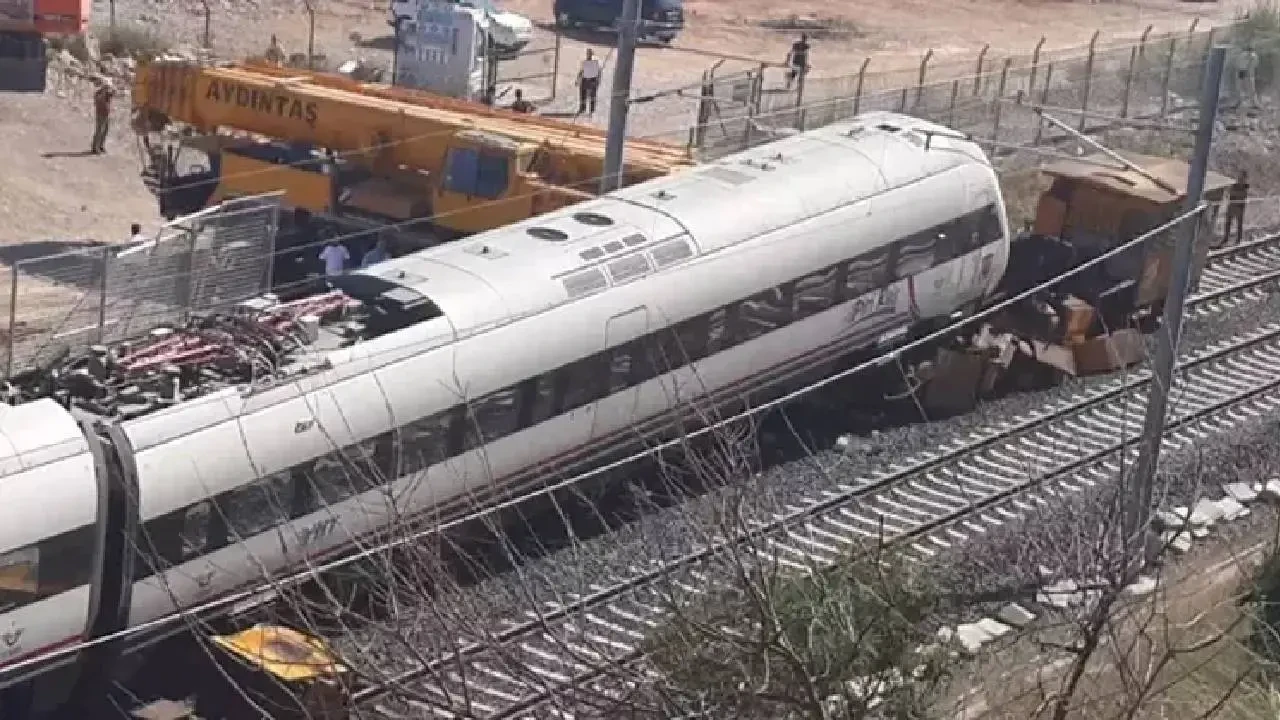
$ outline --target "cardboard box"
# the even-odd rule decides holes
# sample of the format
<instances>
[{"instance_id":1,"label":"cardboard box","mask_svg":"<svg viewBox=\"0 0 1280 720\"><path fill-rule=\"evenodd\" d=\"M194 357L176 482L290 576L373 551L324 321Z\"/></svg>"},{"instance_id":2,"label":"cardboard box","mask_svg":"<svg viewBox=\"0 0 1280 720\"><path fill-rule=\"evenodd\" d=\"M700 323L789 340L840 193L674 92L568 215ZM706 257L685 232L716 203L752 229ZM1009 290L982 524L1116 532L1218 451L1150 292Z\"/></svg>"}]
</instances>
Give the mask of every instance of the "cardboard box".
<instances>
[{"instance_id":1,"label":"cardboard box","mask_svg":"<svg viewBox=\"0 0 1280 720\"><path fill-rule=\"evenodd\" d=\"M1113 333L1102 335L1074 346L1075 367L1078 374L1085 374L1113 370L1133 364L1141 360L1145 353L1144 336L1135 329L1124 329Z\"/></svg>"},{"instance_id":2,"label":"cardboard box","mask_svg":"<svg viewBox=\"0 0 1280 720\"><path fill-rule=\"evenodd\" d=\"M1087 336L1088 330L1092 326L1096 313L1095 309L1085 301L1075 296L1068 296L1064 303L1067 315L1062 319L1065 329L1064 339L1069 344L1083 341Z\"/></svg>"}]
</instances>

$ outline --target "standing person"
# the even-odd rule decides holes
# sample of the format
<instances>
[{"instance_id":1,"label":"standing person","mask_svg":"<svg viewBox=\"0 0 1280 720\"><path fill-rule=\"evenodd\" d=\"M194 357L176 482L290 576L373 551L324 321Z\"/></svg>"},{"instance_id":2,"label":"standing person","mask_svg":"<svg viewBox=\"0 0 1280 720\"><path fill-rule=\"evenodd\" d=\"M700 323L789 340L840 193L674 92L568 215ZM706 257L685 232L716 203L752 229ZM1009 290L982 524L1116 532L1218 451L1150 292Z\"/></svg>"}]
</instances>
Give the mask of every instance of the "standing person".
<instances>
[{"instance_id":1,"label":"standing person","mask_svg":"<svg viewBox=\"0 0 1280 720\"><path fill-rule=\"evenodd\" d=\"M109 81L99 75L95 75L93 81L96 86L93 97L94 107L94 129L91 147L91 154L100 154L105 153L105 142L108 132L111 107L114 96L114 91Z\"/></svg>"},{"instance_id":2,"label":"standing person","mask_svg":"<svg viewBox=\"0 0 1280 720\"><path fill-rule=\"evenodd\" d=\"M1260 103L1257 92L1256 75L1259 64L1259 58L1251 43L1246 43L1242 51L1236 58L1236 84L1237 108L1243 103L1248 103L1248 109L1259 109Z\"/></svg>"},{"instance_id":3,"label":"standing person","mask_svg":"<svg viewBox=\"0 0 1280 720\"><path fill-rule=\"evenodd\" d=\"M273 34L270 38L269 44L265 52L265 58L268 63L280 67L284 65L286 59L285 54L278 41L277 36Z\"/></svg>"},{"instance_id":4,"label":"standing person","mask_svg":"<svg viewBox=\"0 0 1280 720\"><path fill-rule=\"evenodd\" d=\"M810 46L807 40L807 34L802 33L799 39L791 46L786 59L787 70L786 81L786 89L790 90L794 81L798 78L802 78L806 75L809 68L808 57Z\"/></svg>"},{"instance_id":5,"label":"standing person","mask_svg":"<svg viewBox=\"0 0 1280 720\"><path fill-rule=\"evenodd\" d=\"M1247 172L1242 171L1237 180L1230 188L1228 196L1228 206L1226 215L1223 242L1229 242L1234 224L1236 235L1236 244L1243 241L1243 223L1249 188Z\"/></svg>"},{"instance_id":6,"label":"standing person","mask_svg":"<svg viewBox=\"0 0 1280 720\"><path fill-rule=\"evenodd\" d=\"M370 250L365 253L362 259L361 267L368 267L374 264L390 259L390 255L385 237L380 235L375 244Z\"/></svg>"},{"instance_id":7,"label":"standing person","mask_svg":"<svg viewBox=\"0 0 1280 720\"><path fill-rule=\"evenodd\" d=\"M336 239L330 238L318 256L323 261L325 269L325 275L330 277L340 275L344 272L346 264L350 259L350 254L346 247Z\"/></svg>"},{"instance_id":8,"label":"standing person","mask_svg":"<svg viewBox=\"0 0 1280 720\"><path fill-rule=\"evenodd\" d=\"M522 89L515 89L515 99L510 107L511 111L522 113L532 113L535 109L532 103L524 99Z\"/></svg>"},{"instance_id":9,"label":"standing person","mask_svg":"<svg viewBox=\"0 0 1280 720\"><path fill-rule=\"evenodd\" d=\"M596 101L599 84L603 69L601 63L595 59L592 49L587 49L585 57L578 75L578 82L580 97L580 106L577 114L594 114L596 107Z\"/></svg>"}]
</instances>

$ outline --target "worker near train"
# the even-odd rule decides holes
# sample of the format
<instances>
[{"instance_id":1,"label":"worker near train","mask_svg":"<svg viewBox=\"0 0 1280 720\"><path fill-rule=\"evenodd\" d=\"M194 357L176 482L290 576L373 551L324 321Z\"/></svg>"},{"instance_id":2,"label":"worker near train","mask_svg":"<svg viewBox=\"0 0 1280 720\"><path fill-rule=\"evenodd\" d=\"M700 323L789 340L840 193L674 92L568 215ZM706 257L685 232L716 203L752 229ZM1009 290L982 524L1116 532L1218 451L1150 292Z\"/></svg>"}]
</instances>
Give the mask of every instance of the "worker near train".
<instances>
[{"instance_id":1,"label":"worker near train","mask_svg":"<svg viewBox=\"0 0 1280 720\"><path fill-rule=\"evenodd\" d=\"M601 63L595 58L592 50L587 48L585 57L577 77L580 104L577 114L595 114L597 94L603 69Z\"/></svg>"},{"instance_id":2,"label":"worker near train","mask_svg":"<svg viewBox=\"0 0 1280 720\"><path fill-rule=\"evenodd\" d=\"M785 63L787 68L786 81L786 88L790 90L794 81L800 78L803 83L803 79L807 74L810 66L808 60L810 48L807 38L807 34L802 33L797 41L793 43L788 53Z\"/></svg>"},{"instance_id":3,"label":"worker near train","mask_svg":"<svg viewBox=\"0 0 1280 720\"><path fill-rule=\"evenodd\" d=\"M344 245L335 238L331 238L326 243L318 257L324 264L325 276L335 276L343 274L347 263L350 259L350 253Z\"/></svg>"},{"instance_id":4,"label":"worker near train","mask_svg":"<svg viewBox=\"0 0 1280 720\"><path fill-rule=\"evenodd\" d=\"M1228 194L1228 205L1226 213L1223 239L1224 243L1229 242L1234 227L1236 237L1235 242L1240 243L1243 239L1244 214L1248 198L1249 186L1247 172L1242 171L1237 180L1230 188Z\"/></svg>"},{"instance_id":5,"label":"worker near train","mask_svg":"<svg viewBox=\"0 0 1280 720\"><path fill-rule=\"evenodd\" d=\"M99 75L93 75L93 82L96 87L93 95L94 113L94 130L91 145L91 154L100 154L105 153L105 142L109 128L109 121L111 108L114 97L114 90L109 80Z\"/></svg>"},{"instance_id":6,"label":"worker near train","mask_svg":"<svg viewBox=\"0 0 1280 720\"><path fill-rule=\"evenodd\" d=\"M390 259L391 257L385 237L379 236L373 247L365 253L362 259L361 267L368 267L374 264Z\"/></svg>"}]
</instances>

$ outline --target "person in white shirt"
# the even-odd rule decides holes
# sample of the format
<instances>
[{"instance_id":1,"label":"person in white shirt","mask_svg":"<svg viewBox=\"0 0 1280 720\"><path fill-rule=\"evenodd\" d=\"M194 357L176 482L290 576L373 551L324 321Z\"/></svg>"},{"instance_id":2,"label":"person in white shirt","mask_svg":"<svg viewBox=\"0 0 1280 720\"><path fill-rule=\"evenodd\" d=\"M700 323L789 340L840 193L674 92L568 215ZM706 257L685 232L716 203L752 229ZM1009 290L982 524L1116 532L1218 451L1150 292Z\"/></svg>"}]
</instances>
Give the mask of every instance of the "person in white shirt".
<instances>
[{"instance_id":1,"label":"person in white shirt","mask_svg":"<svg viewBox=\"0 0 1280 720\"><path fill-rule=\"evenodd\" d=\"M592 49L587 49L585 59L578 75L578 82L580 98L579 115L585 113L594 114L596 107L596 98L602 71L602 64L594 58Z\"/></svg>"},{"instance_id":2,"label":"person in white shirt","mask_svg":"<svg viewBox=\"0 0 1280 720\"><path fill-rule=\"evenodd\" d=\"M335 240L330 240L319 254L319 258L324 262L326 276L335 276L344 273L346 263L350 260L350 254L344 245Z\"/></svg>"}]
</instances>

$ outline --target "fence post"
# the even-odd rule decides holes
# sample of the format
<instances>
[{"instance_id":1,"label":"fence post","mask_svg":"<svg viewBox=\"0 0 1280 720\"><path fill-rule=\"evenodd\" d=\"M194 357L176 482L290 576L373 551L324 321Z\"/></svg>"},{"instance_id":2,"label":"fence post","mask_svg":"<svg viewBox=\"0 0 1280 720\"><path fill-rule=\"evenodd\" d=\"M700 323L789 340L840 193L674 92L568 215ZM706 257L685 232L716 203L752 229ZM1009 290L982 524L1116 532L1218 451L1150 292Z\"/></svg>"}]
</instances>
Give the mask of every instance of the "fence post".
<instances>
[{"instance_id":1,"label":"fence post","mask_svg":"<svg viewBox=\"0 0 1280 720\"><path fill-rule=\"evenodd\" d=\"M991 45L987 44L979 52L977 59L973 91L973 96L977 97L980 92L985 58Z\"/></svg>"},{"instance_id":2,"label":"fence post","mask_svg":"<svg viewBox=\"0 0 1280 720\"><path fill-rule=\"evenodd\" d=\"M1049 63L1046 67L1045 80L1041 95L1040 104L1043 107L1048 105L1048 97L1051 83L1053 68L1053 63ZM1041 141L1044 125L1044 121L1042 116L1037 113L1037 126L1035 136L1033 141L1033 145L1039 145Z\"/></svg>"},{"instance_id":3,"label":"fence post","mask_svg":"<svg viewBox=\"0 0 1280 720\"><path fill-rule=\"evenodd\" d=\"M557 92L558 74L560 65L562 45L562 36L558 28L555 34L553 62L551 81L551 99L554 101L557 97Z\"/></svg>"},{"instance_id":4,"label":"fence post","mask_svg":"<svg viewBox=\"0 0 1280 720\"><path fill-rule=\"evenodd\" d=\"M916 107L920 104L928 66L930 60L934 53L933 49L929 48L922 58L919 68L916 91L915 102Z\"/></svg>"},{"instance_id":5,"label":"fence post","mask_svg":"<svg viewBox=\"0 0 1280 720\"><path fill-rule=\"evenodd\" d=\"M855 93L853 111L853 115L857 115L860 111L860 107L864 84L865 76L868 66L871 61L871 57L867 56L864 60L860 67L858 74Z\"/></svg>"},{"instance_id":6,"label":"fence post","mask_svg":"<svg viewBox=\"0 0 1280 720\"><path fill-rule=\"evenodd\" d=\"M1120 116L1123 119L1128 117L1128 113L1131 95L1131 89L1139 55L1140 45L1131 48L1131 57L1125 79Z\"/></svg>"},{"instance_id":7,"label":"fence post","mask_svg":"<svg viewBox=\"0 0 1280 720\"><path fill-rule=\"evenodd\" d=\"M1029 83L1026 92L1027 96L1031 96L1034 92L1038 69L1041 51L1046 40L1045 36L1041 36L1032 53ZM1021 103L1021 94L1019 97L1019 103Z\"/></svg>"},{"instance_id":8,"label":"fence post","mask_svg":"<svg viewBox=\"0 0 1280 720\"><path fill-rule=\"evenodd\" d=\"M115 0L110 0L109 5L109 29L113 36L114 36L116 29L116 4Z\"/></svg>"},{"instance_id":9,"label":"fence post","mask_svg":"<svg viewBox=\"0 0 1280 720\"><path fill-rule=\"evenodd\" d=\"M111 255L110 246L102 248L102 270L100 279L98 325L98 344L103 343L105 338L105 327L107 319L108 289L108 279L110 271Z\"/></svg>"},{"instance_id":10,"label":"fence post","mask_svg":"<svg viewBox=\"0 0 1280 720\"><path fill-rule=\"evenodd\" d=\"M904 87L901 91L901 94L899 106L899 112L905 113L907 105L909 89Z\"/></svg>"},{"instance_id":11,"label":"fence post","mask_svg":"<svg viewBox=\"0 0 1280 720\"><path fill-rule=\"evenodd\" d=\"M203 44L206 50L211 49L211 8L209 0L201 0L204 13L204 21Z\"/></svg>"},{"instance_id":12,"label":"fence post","mask_svg":"<svg viewBox=\"0 0 1280 720\"><path fill-rule=\"evenodd\" d=\"M311 0L304 0L304 4L308 17L308 34L307 57L307 69L314 69L314 65L315 11Z\"/></svg>"},{"instance_id":13,"label":"fence post","mask_svg":"<svg viewBox=\"0 0 1280 720\"><path fill-rule=\"evenodd\" d=\"M990 152L994 156L1001 120L1002 109L1006 90L1008 75L1013 59L1011 58L1006 58L1003 65L999 81L994 110L992 133L990 138L991 146Z\"/></svg>"},{"instance_id":14,"label":"fence post","mask_svg":"<svg viewBox=\"0 0 1280 720\"><path fill-rule=\"evenodd\" d=\"M1101 31L1095 31L1090 40L1085 71L1086 73L1081 106L1081 113L1078 127L1079 131L1084 132L1086 127L1087 117L1092 81L1092 77L1096 56L1096 45Z\"/></svg>"},{"instance_id":15,"label":"fence post","mask_svg":"<svg viewBox=\"0 0 1280 720\"><path fill-rule=\"evenodd\" d=\"M1139 56L1142 57L1145 55L1145 46L1154 27L1153 25L1148 25L1140 37L1138 44Z\"/></svg>"},{"instance_id":16,"label":"fence post","mask_svg":"<svg viewBox=\"0 0 1280 720\"><path fill-rule=\"evenodd\" d=\"M751 84L747 105L747 117L744 127L742 143L743 147L750 147L751 145L755 121L761 102L765 66L762 64L759 70L752 75Z\"/></svg>"},{"instance_id":17,"label":"fence post","mask_svg":"<svg viewBox=\"0 0 1280 720\"><path fill-rule=\"evenodd\" d=\"M960 80L953 80L950 96L948 116L948 126L954 128L955 122L955 115L958 95L960 84Z\"/></svg>"},{"instance_id":18,"label":"fence post","mask_svg":"<svg viewBox=\"0 0 1280 720\"><path fill-rule=\"evenodd\" d=\"M1176 37L1171 37L1168 52L1166 56L1165 69L1164 75L1162 81L1162 90L1161 105L1158 117L1162 120L1166 118L1169 104L1169 95L1173 63L1176 51L1177 44Z\"/></svg>"},{"instance_id":19,"label":"fence post","mask_svg":"<svg viewBox=\"0 0 1280 720\"><path fill-rule=\"evenodd\" d=\"M18 300L19 278L19 263L15 262L11 268L10 309L9 307L6 371L6 379L12 376L14 357L14 347L16 335L16 313Z\"/></svg>"}]
</instances>

